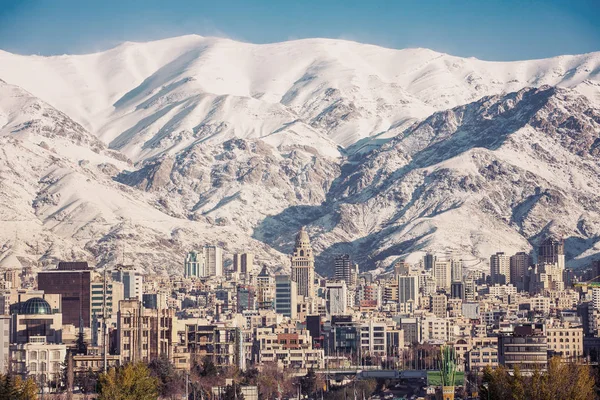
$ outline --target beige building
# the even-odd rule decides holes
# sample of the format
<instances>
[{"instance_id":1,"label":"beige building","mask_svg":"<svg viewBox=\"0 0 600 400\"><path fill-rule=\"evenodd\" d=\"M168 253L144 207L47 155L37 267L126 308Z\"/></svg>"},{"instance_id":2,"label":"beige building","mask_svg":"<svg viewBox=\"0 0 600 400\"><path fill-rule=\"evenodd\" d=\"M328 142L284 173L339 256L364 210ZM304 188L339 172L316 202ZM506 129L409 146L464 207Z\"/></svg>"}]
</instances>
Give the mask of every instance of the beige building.
<instances>
[{"instance_id":1,"label":"beige building","mask_svg":"<svg viewBox=\"0 0 600 400\"><path fill-rule=\"evenodd\" d=\"M434 275L437 290L444 290L449 291L451 287L452 279L452 261L435 261L433 269L433 277Z\"/></svg>"},{"instance_id":2,"label":"beige building","mask_svg":"<svg viewBox=\"0 0 600 400\"><path fill-rule=\"evenodd\" d=\"M304 227L302 227L296 238L295 245L291 259L291 277L293 281L297 283L297 292L298 296L314 297L314 256L309 237Z\"/></svg>"},{"instance_id":3,"label":"beige building","mask_svg":"<svg viewBox=\"0 0 600 400\"><path fill-rule=\"evenodd\" d=\"M485 346L483 347L478 347L474 348L468 352L467 357L467 365L469 370L474 371L480 371L484 369L488 365L495 369L498 365L498 350L497 346Z\"/></svg>"},{"instance_id":4,"label":"beige building","mask_svg":"<svg viewBox=\"0 0 600 400\"><path fill-rule=\"evenodd\" d=\"M171 361L173 360L174 350L174 345L177 341L177 333L173 326L176 319L174 310L170 309L157 310L144 308L139 300L124 300L119 303L119 309L117 321L117 330L118 334L117 345L122 363L142 361L147 363L165 354Z\"/></svg>"},{"instance_id":5,"label":"beige building","mask_svg":"<svg viewBox=\"0 0 600 400\"><path fill-rule=\"evenodd\" d=\"M260 347L259 354L259 362L263 363L272 362L276 362L280 368L286 369L303 370L310 368L320 369L324 368L324 349L313 349L312 344L312 339L306 330L294 332L276 332L269 328L256 329L255 335L256 340Z\"/></svg>"},{"instance_id":6,"label":"beige building","mask_svg":"<svg viewBox=\"0 0 600 400\"><path fill-rule=\"evenodd\" d=\"M436 317L441 318L447 318L447 310L448 300L445 294L437 294L432 296L431 297L431 311Z\"/></svg>"},{"instance_id":7,"label":"beige building","mask_svg":"<svg viewBox=\"0 0 600 400\"><path fill-rule=\"evenodd\" d=\"M556 327L546 327L546 331L548 350L549 350L561 355L565 361L578 361L583 355L583 329L580 325L576 327L562 326Z\"/></svg>"},{"instance_id":8,"label":"beige building","mask_svg":"<svg viewBox=\"0 0 600 400\"><path fill-rule=\"evenodd\" d=\"M502 252L498 252L490 257L490 272L491 276L492 284L497 284L502 285L506 284L510 282L510 257Z\"/></svg>"}]
</instances>

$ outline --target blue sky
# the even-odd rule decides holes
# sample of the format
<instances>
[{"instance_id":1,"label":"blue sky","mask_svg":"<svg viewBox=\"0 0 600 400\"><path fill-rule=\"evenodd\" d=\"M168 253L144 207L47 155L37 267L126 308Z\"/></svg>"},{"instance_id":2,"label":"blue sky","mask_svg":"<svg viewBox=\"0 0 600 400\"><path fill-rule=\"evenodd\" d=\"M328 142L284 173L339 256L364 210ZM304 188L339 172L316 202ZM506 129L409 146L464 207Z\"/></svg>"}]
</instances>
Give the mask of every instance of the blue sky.
<instances>
[{"instance_id":1,"label":"blue sky","mask_svg":"<svg viewBox=\"0 0 600 400\"><path fill-rule=\"evenodd\" d=\"M351 1L289 1L284 0L260 1L218 0L119 0L0 0L0 49L23 54L44 54L83 53L107 49L123 41L144 41L192 33L210 36L221 36L254 43L264 43L311 37L343 38L395 48L424 47L460 56L471 56L488 60L510 60L548 57L557 55L600 51L600 0L519 0L492 0Z\"/></svg>"}]
</instances>

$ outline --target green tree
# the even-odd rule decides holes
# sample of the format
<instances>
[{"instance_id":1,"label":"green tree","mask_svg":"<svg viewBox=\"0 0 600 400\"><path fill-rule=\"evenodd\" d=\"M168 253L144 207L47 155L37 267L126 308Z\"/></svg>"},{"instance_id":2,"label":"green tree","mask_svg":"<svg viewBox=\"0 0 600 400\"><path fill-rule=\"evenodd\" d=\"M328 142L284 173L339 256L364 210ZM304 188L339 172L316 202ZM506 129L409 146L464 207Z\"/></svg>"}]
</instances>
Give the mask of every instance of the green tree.
<instances>
[{"instance_id":1,"label":"green tree","mask_svg":"<svg viewBox=\"0 0 600 400\"><path fill-rule=\"evenodd\" d=\"M201 376L206 377L213 377L218 375L218 370L215 365L213 361L209 357L205 357L203 360L202 367L200 374Z\"/></svg>"},{"instance_id":2,"label":"green tree","mask_svg":"<svg viewBox=\"0 0 600 400\"><path fill-rule=\"evenodd\" d=\"M19 375L15 379L14 383L17 394L16 399L21 400L36 400L38 397L38 388L33 378L31 376L24 381Z\"/></svg>"},{"instance_id":3,"label":"green tree","mask_svg":"<svg viewBox=\"0 0 600 400\"><path fill-rule=\"evenodd\" d=\"M167 356L164 355L159 358L152 361L149 365L151 375L157 378L159 382L159 393L161 397L168 398L180 398L185 390L185 379L181 374L177 372L173 363L169 360Z\"/></svg>"},{"instance_id":4,"label":"green tree","mask_svg":"<svg viewBox=\"0 0 600 400\"><path fill-rule=\"evenodd\" d=\"M144 364L138 363L136 364L128 364L122 367L116 368L112 368L106 373L100 374L99 383L99 400L154 400L158 398L158 379L150 375L150 369Z\"/></svg>"},{"instance_id":5,"label":"green tree","mask_svg":"<svg viewBox=\"0 0 600 400\"><path fill-rule=\"evenodd\" d=\"M514 367L513 375L511 381L511 388L512 396L513 400L526 400L525 389L524 379L522 375L518 366Z\"/></svg>"},{"instance_id":6,"label":"green tree","mask_svg":"<svg viewBox=\"0 0 600 400\"><path fill-rule=\"evenodd\" d=\"M0 375L0 399L13 399L18 397L18 393L16 388L13 377L10 375Z\"/></svg>"},{"instance_id":7,"label":"green tree","mask_svg":"<svg viewBox=\"0 0 600 400\"><path fill-rule=\"evenodd\" d=\"M315 373L312 367L305 376L300 379L301 391L303 395L310 397L316 392L317 386L317 378Z\"/></svg>"}]
</instances>

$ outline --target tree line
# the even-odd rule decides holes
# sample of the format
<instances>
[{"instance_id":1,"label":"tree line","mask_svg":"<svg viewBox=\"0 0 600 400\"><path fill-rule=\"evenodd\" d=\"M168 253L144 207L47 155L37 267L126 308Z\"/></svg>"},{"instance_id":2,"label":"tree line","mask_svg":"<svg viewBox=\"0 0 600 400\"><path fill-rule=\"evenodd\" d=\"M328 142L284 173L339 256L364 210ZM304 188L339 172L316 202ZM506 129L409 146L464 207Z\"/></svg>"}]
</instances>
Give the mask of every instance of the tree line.
<instances>
[{"instance_id":1,"label":"tree line","mask_svg":"<svg viewBox=\"0 0 600 400\"><path fill-rule=\"evenodd\" d=\"M480 399L499 400L552 400L556 399L585 400L597 398L595 373L589 365L563 362L560 357L554 357L548 361L547 370L536 369L526 377L517 366L511 374L505 366L499 366L493 370L488 366L484 369L483 376L479 385L479 395Z\"/></svg>"}]
</instances>

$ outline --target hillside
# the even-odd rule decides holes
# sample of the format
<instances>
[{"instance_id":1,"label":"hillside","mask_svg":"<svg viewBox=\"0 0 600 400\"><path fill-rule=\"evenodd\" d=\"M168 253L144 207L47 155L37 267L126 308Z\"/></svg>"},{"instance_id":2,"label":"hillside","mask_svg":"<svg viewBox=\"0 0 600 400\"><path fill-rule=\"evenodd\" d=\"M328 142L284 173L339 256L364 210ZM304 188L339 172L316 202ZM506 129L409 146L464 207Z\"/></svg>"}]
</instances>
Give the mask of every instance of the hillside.
<instances>
[{"instance_id":1,"label":"hillside","mask_svg":"<svg viewBox=\"0 0 600 400\"><path fill-rule=\"evenodd\" d=\"M218 242L229 252L253 249L264 263L284 266L294 230L308 224L320 257L317 269L327 272L333 253L349 252L366 268L387 265L400 255L417 259L422 251L452 252L474 265L494 252L528 250L540 236L550 232L567 237L571 265L580 265L599 251L597 195L600 82L600 53L516 62L492 62L455 57L425 49L394 50L342 40L312 39L260 45L196 36L187 36L146 43L126 43L102 53L47 57L0 54L0 133L3 144L0 175L4 200L0 212L7 227L0 235L2 265L48 263L63 258L86 258L102 265L115 263L123 256L145 268L160 270L180 268L184 252L205 243Z\"/></svg>"}]
</instances>

